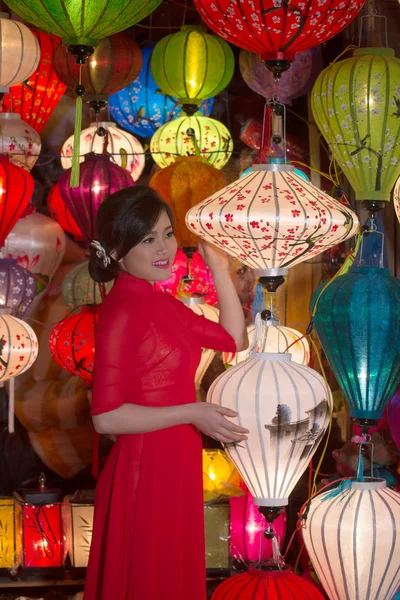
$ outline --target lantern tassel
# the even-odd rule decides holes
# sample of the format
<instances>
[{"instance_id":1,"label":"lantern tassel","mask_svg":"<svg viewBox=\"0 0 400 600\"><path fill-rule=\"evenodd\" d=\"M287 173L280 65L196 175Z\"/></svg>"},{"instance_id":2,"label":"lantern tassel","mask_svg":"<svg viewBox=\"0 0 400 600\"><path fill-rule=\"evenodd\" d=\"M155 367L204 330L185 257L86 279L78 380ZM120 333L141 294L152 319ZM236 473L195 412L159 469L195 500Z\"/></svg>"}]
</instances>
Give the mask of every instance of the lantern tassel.
<instances>
[{"instance_id":1,"label":"lantern tassel","mask_svg":"<svg viewBox=\"0 0 400 600\"><path fill-rule=\"evenodd\" d=\"M72 166L70 182L70 188L76 188L79 186L80 166L80 138L82 122L83 102L82 97L78 96L76 100L75 126L74 131L74 142L72 160Z\"/></svg>"},{"instance_id":2,"label":"lantern tassel","mask_svg":"<svg viewBox=\"0 0 400 600\"><path fill-rule=\"evenodd\" d=\"M279 566L281 565L281 556L278 537L277 539L276 534L272 539L272 541L273 563Z\"/></svg>"},{"instance_id":3,"label":"lantern tassel","mask_svg":"<svg viewBox=\"0 0 400 600\"><path fill-rule=\"evenodd\" d=\"M8 432L13 434L15 430L14 423L14 419L15 397L15 378L11 377L9 380L9 395L8 418Z\"/></svg>"},{"instance_id":4,"label":"lantern tassel","mask_svg":"<svg viewBox=\"0 0 400 600\"><path fill-rule=\"evenodd\" d=\"M348 494L351 490L352 480L348 479L341 482L338 486L328 493L321 499L321 503L331 499L341 496L340 500L343 500Z\"/></svg>"},{"instance_id":5,"label":"lantern tassel","mask_svg":"<svg viewBox=\"0 0 400 600\"><path fill-rule=\"evenodd\" d=\"M257 313L261 313L264 309L265 308L264 293L262 285L259 283L257 283L254 294L254 297L252 311L252 320L254 323Z\"/></svg>"}]
</instances>

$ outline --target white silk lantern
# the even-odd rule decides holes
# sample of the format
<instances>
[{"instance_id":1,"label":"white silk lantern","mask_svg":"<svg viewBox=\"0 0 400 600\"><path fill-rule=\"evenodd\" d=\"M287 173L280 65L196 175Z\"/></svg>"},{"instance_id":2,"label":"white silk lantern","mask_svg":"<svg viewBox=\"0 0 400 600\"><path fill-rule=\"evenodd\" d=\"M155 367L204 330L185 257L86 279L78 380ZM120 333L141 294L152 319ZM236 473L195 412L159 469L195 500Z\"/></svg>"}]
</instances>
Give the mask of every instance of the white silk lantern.
<instances>
[{"instance_id":1,"label":"white silk lantern","mask_svg":"<svg viewBox=\"0 0 400 600\"><path fill-rule=\"evenodd\" d=\"M289 267L310 259L331 247L355 235L359 225L357 215L346 206L335 200L295 173L292 164L255 164L249 174L235 181L189 210L186 216L186 224L195 234L225 250L229 254L256 271L258 276L280 276L287 275Z\"/></svg>"},{"instance_id":2,"label":"white silk lantern","mask_svg":"<svg viewBox=\"0 0 400 600\"><path fill-rule=\"evenodd\" d=\"M20 114L9 112L11 113L0 113L0 153L8 156L11 162L16 165L30 171L38 160L41 149L41 141L39 136L35 130L28 124L22 120Z\"/></svg>"},{"instance_id":3,"label":"white silk lantern","mask_svg":"<svg viewBox=\"0 0 400 600\"><path fill-rule=\"evenodd\" d=\"M28 80L37 68L39 63L40 55L40 47L38 41L31 31L22 22L11 20L7 13L1 12L0 17L0 93L6 93L9 87Z\"/></svg>"},{"instance_id":4,"label":"white silk lantern","mask_svg":"<svg viewBox=\"0 0 400 600\"><path fill-rule=\"evenodd\" d=\"M362 482L352 481L349 490L335 495L328 491L319 495L312 500L308 514L305 527L302 531L306 548L318 576L330 600L392 600L400 584L400 494L386 487L386 480L367 478Z\"/></svg>"}]
</instances>

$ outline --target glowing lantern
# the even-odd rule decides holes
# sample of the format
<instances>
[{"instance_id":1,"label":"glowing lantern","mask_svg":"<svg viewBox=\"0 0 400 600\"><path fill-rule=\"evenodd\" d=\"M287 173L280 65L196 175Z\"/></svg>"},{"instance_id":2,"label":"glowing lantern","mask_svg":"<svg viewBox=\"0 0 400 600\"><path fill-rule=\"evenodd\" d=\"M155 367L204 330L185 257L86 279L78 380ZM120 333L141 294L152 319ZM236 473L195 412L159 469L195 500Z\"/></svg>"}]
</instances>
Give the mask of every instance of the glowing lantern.
<instances>
[{"instance_id":1,"label":"glowing lantern","mask_svg":"<svg viewBox=\"0 0 400 600\"><path fill-rule=\"evenodd\" d=\"M24 315L34 299L36 290L36 280L32 273L18 265L17 261L12 259L0 259L0 314L11 314L17 316Z\"/></svg>"},{"instance_id":2,"label":"glowing lantern","mask_svg":"<svg viewBox=\"0 0 400 600\"><path fill-rule=\"evenodd\" d=\"M63 281L62 288L62 294L64 301L71 310L74 310L85 305L98 305L102 303L102 296L99 284L94 281L90 276L88 268L88 262L85 262L73 268L66 276ZM108 293L114 282L109 282L105 284L105 292Z\"/></svg>"},{"instance_id":3,"label":"glowing lantern","mask_svg":"<svg viewBox=\"0 0 400 600\"><path fill-rule=\"evenodd\" d=\"M305 527L302 531L306 548L318 576L330 600L339 600L343 598L376 599L392 599L400 584L400 573L398 557L400 553L400 495L386 486L386 481L379 479L367 479L362 482L349 480L350 488L347 493L332 494L329 490L313 499L310 506Z\"/></svg>"},{"instance_id":4,"label":"glowing lantern","mask_svg":"<svg viewBox=\"0 0 400 600\"><path fill-rule=\"evenodd\" d=\"M47 199L47 203L49 214L61 227L66 232L72 234L75 240L80 241L84 239L84 238L75 220L70 212L65 205L65 203L60 193L58 182L51 189Z\"/></svg>"},{"instance_id":5,"label":"glowing lantern","mask_svg":"<svg viewBox=\"0 0 400 600\"><path fill-rule=\"evenodd\" d=\"M400 280L390 275L389 270L364 267L357 267L332 281L322 293L318 292L319 299L313 321L321 343L330 365L350 407L350 413L354 418L376 420L382 418L385 409L400 382L400 348L398 342L400 334Z\"/></svg>"},{"instance_id":6,"label":"glowing lantern","mask_svg":"<svg viewBox=\"0 0 400 600\"><path fill-rule=\"evenodd\" d=\"M390 198L390 194L399 172L400 158L399 126L400 108L400 60L394 57L394 51L388 48L357 48L351 58L333 63L319 75L312 92L312 109L317 124L329 145L334 156L355 192L357 200L366 202L368 206L383 207Z\"/></svg>"},{"instance_id":7,"label":"glowing lantern","mask_svg":"<svg viewBox=\"0 0 400 600\"><path fill-rule=\"evenodd\" d=\"M94 490L77 490L72 497L67 498L64 502L63 515L64 528L68 544L68 553L70 557L72 566L76 568L87 567L92 537L94 508Z\"/></svg>"},{"instance_id":8,"label":"glowing lantern","mask_svg":"<svg viewBox=\"0 0 400 600\"><path fill-rule=\"evenodd\" d=\"M4 112L13 111L21 115L22 120L34 128L38 134L46 124L65 91L66 87L56 75L53 64L54 53L60 41L56 36L39 31L32 30L33 34L38 41L40 48L40 58L38 67L29 79L24 78L24 82L11 87L10 93L5 95L2 106Z\"/></svg>"},{"instance_id":9,"label":"glowing lantern","mask_svg":"<svg viewBox=\"0 0 400 600\"><path fill-rule=\"evenodd\" d=\"M0 12L0 46L1 50L0 59L0 93L4 93L8 91L9 87L27 80L37 68L40 57L40 50L38 42L36 38L30 30L22 23L10 19L8 13Z\"/></svg>"},{"instance_id":10,"label":"glowing lantern","mask_svg":"<svg viewBox=\"0 0 400 600\"><path fill-rule=\"evenodd\" d=\"M187 105L193 110L204 100L220 93L229 83L233 75L235 64L234 55L229 45L219 37L206 33L202 26L184 25L180 31L162 38L155 47L151 59L151 68L152 74L157 84L165 94L177 98L180 104Z\"/></svg>"},{"instance_id":11,"label":"glowing lantern","mask_svg":"<svg viewBox=\"0 0 400 600\"><path fill-rule=\"evenodd\" d=\"M324 598L317 588L302 578L292 573L288 568L264 570L251 567L246 573L240 574L227 579L217 588L212 596L211 600L294 600L323 600Z\"/></svg>"},{"instance_id":12,"label":"glowing lantern","mask_svg":"<svg viewBox=\"0 0 400 600\"><path fill-rule=\"evenodd\" d=\"M30 368L37 358L38 352L38 342L35 334L33 330L28 324L21 320L10 315L2 315L0 318L0 382L3 382L13 377L20 375Z\"/></svg>"},{"instance_id":13,"label":"glowing lantern","mask_svg":"<svg viewBox=\"0 0 400 600\"><path fill-rule=\"evenodd\" d=\"M177 100L161 93L151 73L150 66L150 60L154 45L150 43L142 48L143 67L137 78L129 86L109 97L110 115L120 126L134 134L146 138L151 137L157 129L167 122L178 117L181 110ZM208 99L199 109L207 115L211 113L214 99Z\"/></svg>"},{"instance_id":14,"label":"glowing lantern","mask_svg":"<svg viewBox=\"0 0 400 600\"><path fill-rule=\"evenodd\" d=\"M91 384L92 375L94 366L94 333L98 320L99 306L83 306L79 313L72 314L58 323L52 331L49 338L50 350L57 363L71 373L83 378L88 386Z\"/></svg>"},{"instance_id":15,"label":"glowing lantern","mask_svg":"<svg viewBox=\"0 0 400 600\"><path fill-rule=\"evenodd\" d=\"M400 177L399 177L394 188L393 197L394 205L396 214L400 224Z\"/></svg>"},{"instance_id":16,"label":"glowing lantern","mask_svg":"<svg viewBox=\"0 0 400 600\"><path fill-rule=\"evenodd\" d=\"M10 497L0 497L0 534L1 540L0 563L0 568L14 569L17 564L17 551L15 531L15 516L14 499Z\"/></svg>"},{"instance_id":17,"label":"glowing lantern","mask_svg":"<svg viewBox=\"0 0 400 600\"><path fill-rule=\"evenodd\" d=\"M355 235L358 227L358 220L355 213L294 173L294 166L286 164L270 164L268 165L253 165L253 171L248 175L234 182L190 210L186 217L186 223L198 236L220 247L249 267L255 269L257 275L287 275L288 268L300 263Z\"/></svg>"},{"instance_id":18,"label":"glowing lantern","mask_svg":"<svg viewBox=\"0 0 400 600\"><path fill-rule=\"evenodd\" d=\"M198 156L190 156L183 158L178 158L169 166L155 173L152 177L149 184L172 208L175 218L175 234L179 245L185 248L197 246L197 238L187 227L185 223L185 216L189 209L225 186L225 176L214 167L208 164Z\"/></svg>"},{"instance_id":19,"label":"glowing lantern","mask_svg":"<svg viewBox=\"0 0 400 600\"><path fill-rule=\"evenodd\" d=\"M143 147L137 139L129 133L119 128L113 122L97 122L90 125L91 126L81 132L80 153L81 158L79 162L83 162L86 155L92 152L96 154L101 154L103 150L105 132L108 132L108 144L107 149L111 156L111 161L121 167L127 170L131 175L134 181L137 181L142 173L145 165L145 156ZM72 167L72 156L73 152L74 136L70 136L66 141L63 146L61 154L61 163L64 169L68 169Z\"/></svg>"},{"instance_id":20,"label":"glowing lantern","mask_svg":"<svg viewBox=\"0 0 400 600\"><path fill-rule=\"evenodd\" d=\"M25 210L32 196L34 189L34 182L31 176L23 169L12 164L7 157L0 156L0 247L4 246L5 240L14 226Z\"/></svg>"},{"instance_id":21,"label":"glowing lantern","mask_svg":"<svg viewBox=\"0 0 400 600\"><path fill-rule=\"evenodd\" d=\"M211 29L225 40L253 53L259 54L268 67L279 75L283 71L288 69L296 54L323 43L343 30L355 17L364 4L364 0L345 0L339 4L331 4L322 10L320 0L308 0L292 3L269 0L261 0L256 5L252 2L237 2L229 5L225 0L217 0L211 3L207 0L194 0L194 4L205 22Z\"/></svg>"},{"instance_id":22,"label":"glowing lantern","mask_svg":"<svg viewBox=\"0 0 400 600\"><path fill-rule=\"evenodd\" d=\"M67 207L76 221L88 243L96 238L95 219L100 204L110 195L117 191L134 185L133 179L127 170L112 163L108 154L87 154L80 170L79 187L71 188L71 182L72 168L65 172L59 180L59 187L61 195Z\"/></svg>"},{"instance_id":23,"label":"glowing lantern","mask_svg":"<svg viewBox=\"0 0 400 600\"><path fill-rule=\"evenodd\" d=\"M12 163L29 171L33 168L39 157L41 146L40 137L32 127L26 123L22 121L20 115L16 113L0 113L0 153L9 157Z\"/></svg>"},{"instance_id":24,"label":"glowing lantern","mask_svg":"<svg viewBox=\"0 0 400 600\"><path fill-rule=\"evenodd\" d=\"M203 449L203 480L204 502L217 499L221 496L234 496L241 495L240 485L241 481L239 474L235 466L226 454L220 450L213 450Z\"/></svg>"}]
</instances>

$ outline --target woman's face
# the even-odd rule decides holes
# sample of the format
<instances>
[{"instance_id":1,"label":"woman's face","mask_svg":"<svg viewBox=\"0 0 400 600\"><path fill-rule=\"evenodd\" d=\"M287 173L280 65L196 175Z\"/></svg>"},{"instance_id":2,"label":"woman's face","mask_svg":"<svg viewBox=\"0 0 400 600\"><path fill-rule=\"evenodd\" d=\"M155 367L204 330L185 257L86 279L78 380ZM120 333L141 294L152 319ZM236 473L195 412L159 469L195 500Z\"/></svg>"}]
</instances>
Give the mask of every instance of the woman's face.
<instances>
[{"instance_id":1,"label":"woman's face","mask_svg":"<svg viewBox=\"0 0 400 600\"><path fill-rule=\"evenodd\" d=\"M166 212L162 211L158 220L154 226L152 231L144 237L142 241L131 249L119 262L122 269L135 277L143 279L151 282L168 280L171 276L172 265L177 251L177 243L170 220Z\"/></svg>"}]
</instances>

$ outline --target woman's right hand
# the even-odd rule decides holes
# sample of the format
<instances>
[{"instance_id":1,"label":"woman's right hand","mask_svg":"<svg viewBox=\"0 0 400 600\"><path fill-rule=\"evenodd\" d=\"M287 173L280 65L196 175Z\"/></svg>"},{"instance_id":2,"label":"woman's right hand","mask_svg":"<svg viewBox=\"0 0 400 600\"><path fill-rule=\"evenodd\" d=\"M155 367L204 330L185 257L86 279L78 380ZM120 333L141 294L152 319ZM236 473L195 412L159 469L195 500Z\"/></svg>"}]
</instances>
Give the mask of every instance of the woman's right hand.
<instances>
[{"instance_id":1,"label":"woman's right hand","mask_svg":"<svg viewBox=\"0 0 400 600\"><path fill-rule=\"evenodd\" d=\"M197 402L186 406L189 408L190 423L197 427L204 434L218 441L225 443L231 443L243 441L248 439L247 435L250 431L230 421L225 417L237 418L237 412L225 407L207 402Z\"/></svg>"}]
</instances>

